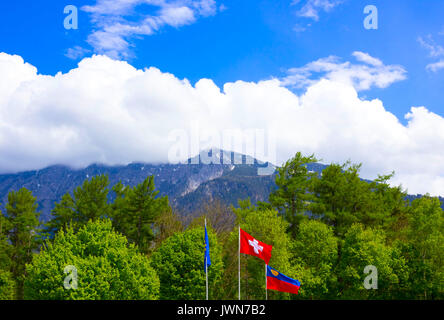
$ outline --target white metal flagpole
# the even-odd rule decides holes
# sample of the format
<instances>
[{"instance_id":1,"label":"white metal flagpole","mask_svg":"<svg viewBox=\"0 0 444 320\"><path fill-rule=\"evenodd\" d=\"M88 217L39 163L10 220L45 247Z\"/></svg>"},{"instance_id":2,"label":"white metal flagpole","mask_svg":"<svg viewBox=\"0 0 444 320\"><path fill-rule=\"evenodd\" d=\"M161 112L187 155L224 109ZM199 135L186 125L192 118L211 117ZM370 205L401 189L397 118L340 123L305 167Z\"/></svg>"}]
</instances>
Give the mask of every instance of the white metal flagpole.
<instances>
[{"instance_id":1,"label":"white metal flagpole","mask_svg":"<svg viewBox=\"0 0 444 320\"><path fill-rule=\"evenodd\" d=\"M266 296L266 300L268 300L267 284L267 265L265 262L265 288Z\"/></svg>"},{"instance_id":2,"label":"white metal flagpole","mask_svg":"<svg viewBox=\"0 0 444 320\"><path fill-rule=\"evenodd\" d=\"M241 300L241 291L240 282L241 284L240 275L240 235L241 237L240 230L240 225L239 227L239 242L238 259L238 268L239 266L238 273L238 284L239 296L239 300Z\"/></svg>"}]
</instances>

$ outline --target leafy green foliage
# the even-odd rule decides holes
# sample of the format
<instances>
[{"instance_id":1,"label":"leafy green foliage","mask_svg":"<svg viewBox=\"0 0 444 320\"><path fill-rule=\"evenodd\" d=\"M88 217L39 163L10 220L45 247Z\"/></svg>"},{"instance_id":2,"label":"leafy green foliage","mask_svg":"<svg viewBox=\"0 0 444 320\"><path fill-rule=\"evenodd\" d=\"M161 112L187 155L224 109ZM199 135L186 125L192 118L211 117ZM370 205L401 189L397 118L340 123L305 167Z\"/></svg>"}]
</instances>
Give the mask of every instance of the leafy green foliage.
<instances>
[{"instance_id":1,"label":"leafy green foliage","mask_svg":"<svg viewBox=\"0 0 444 320\"><path fill-rule=\"evenodd\" d=\"M27 265L27 271L28 275L25 282L25 299L33 299L78 300L84 299L95 300L104 299L108 300L143 299L157 299L159 290L159 280L156 273L145 256L141 254L133 244L129 244L125 237L113 231L111 221L107 220L98 220L94 222L90 221L76 232L71 226L66 231L61 230L56 236L53 243L48 241L46 246L38 255L34 256L32 263ZM77 270L78 289L65 289L64 280L67 275L64 271L66 266L74 266Z\"/></svg>"},{"instance_id":2,"label":"leafy green foliage","mask_svg":"<svg viewBox=\"0 0 444 320\"><path fill-rule=\"evenodd\" d=\"M348 299L353 298L375 298L382 297L387 294L393 286L397 286L399 282L399 277L405 276L403 265L406 263L401 257L401 261L394 261L395 256L393 253L393 249L385 244L385 233L380 229L365 228L360 224L353 224L345 236L341 251L341 258L338 266L337 273L341 286L341 296ZM368 290L364 288L364 280L367 275L364 272L364 268L370 265L377 267L378 281L378 286L377 290L372 289ZM395 263L401 274L396 274L394 267Z\"/></svg>"},{"instance_id":3,"label":"leafy green foliage","mask_svg":"<svg viewBox=\"0 0 444 320\"><path fill-rule=\"evenodd\" d=\"M298 233L292 247L292 261L295 268L300 271L295 275L301 281L301 287L299 293L302 298L318 299L327 298L332 296L331 288L336 285L335 267L338 259L338 240L334 235L332 228L319 221L313 220L301 222Z\"/></svg>"},{"instance_id":4,"label":"leafy green foliage","mask_svg":"<svg viewBox=\"0 0 444 320\"><path fill-rule=\"evenodd\" d=\"M444 212L440 207L440 202L435 198L424 197L413 201L409 217L409 227L407 233L408 239L408 243L404 245L403 252L408 262L410 277L409 298L431 299L444 299Z\"/></svg>"},{"instance_id":5,"label":"leafy green foliage","mask_svg":"<svg viewBox=\"0 0 444 320\"><path fill-rule=\"evenodd\" d=\"M8 271L0 269L0 300L13 300L15 295L15 282L11 273Z\"/></svg>"},{"instance_id":6,"label":"leafy green foliage","mask_svg":"<svg viewBox=\"0 0 444 320\"><path fill-rule=\"evenodd\" d=\"M10 272L11 266L11 262L10 258L13 248L11 244L7 240L6 234L8 222L0 211L0 300L10 300L14 298L15 292L15 282L13 276Z\"/></svg>"},{"instance_id":7,"label":"leafy green foliage","mask_svg":"<svg viewBox=\"0 0 444 320\"><path fill-rule=\"evenodd\" d=\"M205 299L205 288L206 286L205 279L204 256L205 246L204 230L202 226L199 228L193 228L183 232L175 234L163 242L161 246L152 254L152 265L156 269L160 279L160 299ZM208 232L210 247L211 266L208 268L209 294L209 299L214 299L214 293L220 285L220 280L223 268L221 252L221 248L212 229L208 227Z\"/></svg>"},{"instance_id":8,"label":"leafy green foliage","mask_svg":"<svg viewBox=\"0 0 444 320\"><path fill-rule=\"evenodd\" d=\"M9 231L11 230L11 226L9 220L3 215L1 211L0 212L0 269L7 270L11 269L10 268L11 260L10 261L12 246L8 241Z\"/></svg>"}]
</instances>

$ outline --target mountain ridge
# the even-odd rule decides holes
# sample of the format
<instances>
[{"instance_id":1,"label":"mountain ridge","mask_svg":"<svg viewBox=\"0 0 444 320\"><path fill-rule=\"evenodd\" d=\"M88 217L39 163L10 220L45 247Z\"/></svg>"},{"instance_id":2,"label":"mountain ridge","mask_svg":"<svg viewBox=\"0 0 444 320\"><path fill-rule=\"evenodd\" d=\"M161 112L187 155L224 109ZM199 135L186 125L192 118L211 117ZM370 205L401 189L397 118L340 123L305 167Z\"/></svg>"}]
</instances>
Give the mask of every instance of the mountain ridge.
<instances>
[{"instance_id":1,"label":"mountain ridge","mask_svg":"<svg viewBox=\"0 0 444 320\"><path fill-rule=\"evenodd\" d=\"M188 214L199 209L201 202L217 199L228 205L237 205L238 199L250 198L253 204L259 201L267 201L270 193L276 186L274 182L276 166L271 164L273 173L269 175L258 175L258 170L269 164L241 154L215 149L220 152L220 156L212 159L219 159L220 163L203 163L202 158L212 158L212 149L203 151L197 156L199 160L191 158L183 163L173 164L164 163L160 164L153 164L136 162L125 165L117 165L111 166L100 164L92 164L82 169L76 169L61 165L54 165L38 170L33 170L15 173L0 174L0 200L2 212L7 201L8 193L12 190L16 191L23 187L31 191L37 199L38 209L41 213L40 220L44 222L51 219L51 210L66 192L73 193L74 189L82 184L84 180L103 173L108 175L111 186L120 181L125 185L133 186L142 182L149 174L154 176L156 188L162 196L168 196L172 207L184 214ZM320 173L328 166L320 163L307 164L308 170ZM231 153L231 163L222 163L222 156ZM422 195L410 195L407 197L411 200Z\"/></svg>"},{"instance_id":2,"label":"mountain ridge","mask_svg":"<svg viewBox=\"0 0 444 320\"><path fill-rule=\"evenodd\" d=\"M239 167L248 167L251 173L268 164L235 152L225 151L218 149L203 150L197 155L198 159L197 163L192 157L183 163L174 164L166 163L154 164L139 162L135 162L125 165L107 165L95 163L83 168L78 169L63 165L53 165L42 169L13 173L0 174L0 201L2 205L0 208L4 211L4 205L7 201L8 193L12 190L16 191L23 187L31 191L37 199L38 209L41 213L41 221L48 221L51 217L51 210L66 192L73 193L74 189L82 184L84 180L103 173L108 175L111 186L120 181L125 185L133 186L142 182L149 174L154 176L156 188L162 196L167 195L172 206L181 211L182 207L195 208L186 204L187 199L196 199L189 195L198 189L201 185L220 178ZM219 151L221 156L217 157L221 163L202 163L211 156L214 151ZM227 153L231 155L230 163L222 163L222 154L226 157ZM247 195L254 196L247 191ZM276 170L273 164L272 171Z\"/></svg>"}]
</instances>

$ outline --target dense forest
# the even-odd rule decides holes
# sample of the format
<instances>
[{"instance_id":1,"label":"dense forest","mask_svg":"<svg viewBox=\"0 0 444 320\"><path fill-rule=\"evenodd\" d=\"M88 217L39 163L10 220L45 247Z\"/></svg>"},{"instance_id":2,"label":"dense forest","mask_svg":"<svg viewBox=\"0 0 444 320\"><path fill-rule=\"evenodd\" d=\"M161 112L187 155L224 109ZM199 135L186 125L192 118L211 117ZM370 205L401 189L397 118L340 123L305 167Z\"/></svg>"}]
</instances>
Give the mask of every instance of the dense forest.
<instances>
[{"instance_id":1,"label":"dense forest","mask_svg":"<svg viewBox=\"0 0 444 320\"><path fill-rule=\"evenodd\" d=\"M272 191L267 202L252 204L249 199L239 199L238 206L227 206L216 199L200 205L196 213L184 215L171 208L168 197L159 195L153 176L149 176L141 183L132 187L120 182L111 186L107 175L98 175L86 180L71 193L66 193L55 205L50 222L40 223L36 197L26 188L10 192L0 219L0 299L205 299L204 240L204 219L207 221L212 262L209 272L209 299L236 299L238 287L238 226L256 238L274 247L269 265L302 283L298 295L269 290L268 299L444 299L444 213L439 199L427 195L410 201L402 187L390 186L389 181L394 174L382 175L370 182L359 178L360 165L349 163L328 165L320 175L307 169L307 165L317 161L314 155L305 156L298 153L277 170L275 178L276 189ZM241 294L244 299L265 299L264 262L252 256L241 255ZM363 269L370 265L377 268L377 289L366 289L363 282L367 276Z\"/></svg>"}]
</instances>

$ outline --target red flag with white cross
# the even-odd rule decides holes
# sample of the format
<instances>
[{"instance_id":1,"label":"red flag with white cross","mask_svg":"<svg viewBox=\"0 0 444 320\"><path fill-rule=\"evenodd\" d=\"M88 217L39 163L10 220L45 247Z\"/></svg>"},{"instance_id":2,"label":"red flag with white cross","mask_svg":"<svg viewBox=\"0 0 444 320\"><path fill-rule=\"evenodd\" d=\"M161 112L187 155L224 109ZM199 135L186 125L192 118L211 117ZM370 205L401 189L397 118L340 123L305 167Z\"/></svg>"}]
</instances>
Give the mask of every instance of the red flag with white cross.
<instances>
[{"instance_id":1,"label":"red flag with white cross","mask_svg":"<svg viewBox=\"0 0 444 320\"><path fill-rule=\"evenodd\" d=\"M268 265L269 261L271 257L272 246L259 241L241 229L240 230L240 253L252 255L257 257L263 260Z\"/></svg>"}]
</instances>

